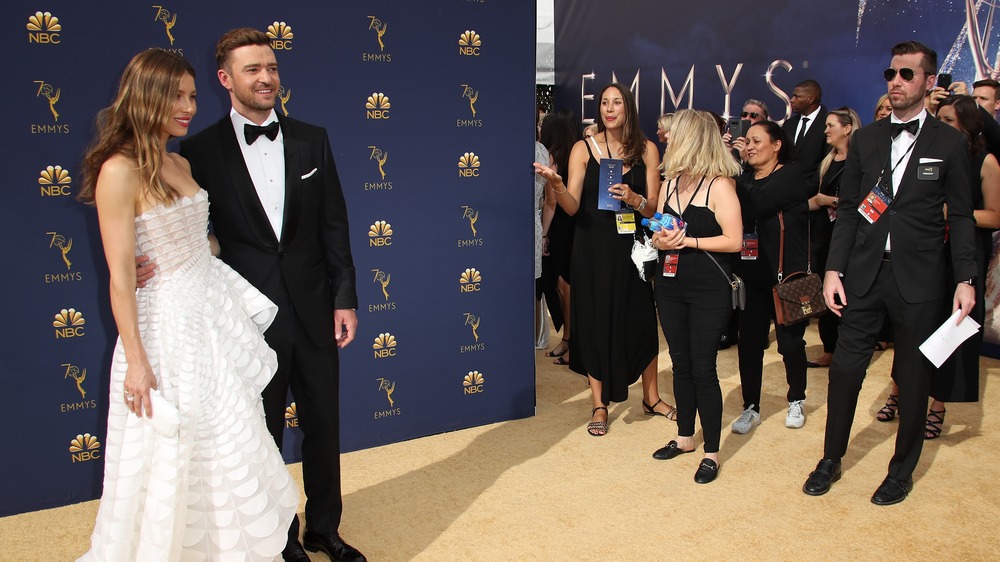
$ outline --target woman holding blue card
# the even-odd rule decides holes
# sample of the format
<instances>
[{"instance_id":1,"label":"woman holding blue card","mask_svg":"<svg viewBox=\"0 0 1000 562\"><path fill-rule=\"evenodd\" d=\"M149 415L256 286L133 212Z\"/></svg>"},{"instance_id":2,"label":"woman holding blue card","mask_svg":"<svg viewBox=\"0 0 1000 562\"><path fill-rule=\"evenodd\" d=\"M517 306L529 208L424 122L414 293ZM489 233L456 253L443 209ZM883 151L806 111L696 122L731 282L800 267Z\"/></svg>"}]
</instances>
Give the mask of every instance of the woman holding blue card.
<instances>
[{"instance_id":1,"label":"woman holding blue card","mask_svg":"<svg viewBox=\"0 0 1000 562\"><path fill-rule=\"evenodd\" d=\"M570 369L589 378L593 401L592 418L586 429L592 436L604 436L608 430L608 404L627 400L629 386L642 377L644 413L675 419L676 410L659 399L657 379L658 336L651 285L641 277L631 257L633 241L650 235L640 225L641 219L651 217L659 194L659 154L654 144L646 139L639 128L636 104L630 91L619 84L609 84L600 93L600 117L596 135L574 144L565 179L548 167L535 162L536 172L544 177L558 204L570 215L577 216L571 260L571 275L574 285L571 313Z\"/></svg>"}]
</instances>

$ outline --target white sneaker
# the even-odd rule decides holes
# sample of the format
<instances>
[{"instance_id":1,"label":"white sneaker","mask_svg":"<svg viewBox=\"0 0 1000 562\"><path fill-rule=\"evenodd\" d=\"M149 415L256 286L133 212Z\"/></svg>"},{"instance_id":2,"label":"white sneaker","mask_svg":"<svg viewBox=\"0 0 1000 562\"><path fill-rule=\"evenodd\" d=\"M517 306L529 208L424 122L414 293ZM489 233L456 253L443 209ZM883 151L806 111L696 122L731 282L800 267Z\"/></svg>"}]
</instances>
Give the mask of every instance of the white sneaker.
<instances>
[{"instance_id":1,"label":"white sneaker","mask_svg":"<svg viewBox=\"0 0 1000 562\"><path fill-rule=\"evenodd\" d=\"M732 432L739 434L745 434L750 432L754 426L759 425L760 421L760 414L753 409L753 405L752 405L743 411L741 415L732 425Z\"/></svg>"},{"instance_id":2,"label":"white sneaker","mask_svg":"<svg viewBox=\"0 0 1000 562\"><path fill-rule=\"evenodd\" d=\"M795 401L789 402L788 411L785 422L786 427L795 429L802 428L805 422L805 416L803 406L803 400L797 400Z\"/></svg>"}]
</instances>

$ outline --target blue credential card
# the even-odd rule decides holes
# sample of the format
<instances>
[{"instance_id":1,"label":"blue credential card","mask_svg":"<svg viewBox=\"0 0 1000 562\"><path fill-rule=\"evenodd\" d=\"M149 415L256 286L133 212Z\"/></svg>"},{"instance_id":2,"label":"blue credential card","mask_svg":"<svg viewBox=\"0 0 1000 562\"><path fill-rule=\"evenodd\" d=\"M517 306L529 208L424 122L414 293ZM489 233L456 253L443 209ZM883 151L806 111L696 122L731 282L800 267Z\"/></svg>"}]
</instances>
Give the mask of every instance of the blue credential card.
<instances>
[{"instance_id":1,"label":"blue credential card","mask_svg":"<svg viewBox=\"0 0 1000 562\"><path fill-rule=\"evenodd\" d=\"M622 182L622 176L623 160L607 158L603 158L600 163L600 171L598 189L598 210L604 210L617 211L621 210L621 201L614 198L614 194L608 190L611 186Z\"/></svg>"}]
</instances>

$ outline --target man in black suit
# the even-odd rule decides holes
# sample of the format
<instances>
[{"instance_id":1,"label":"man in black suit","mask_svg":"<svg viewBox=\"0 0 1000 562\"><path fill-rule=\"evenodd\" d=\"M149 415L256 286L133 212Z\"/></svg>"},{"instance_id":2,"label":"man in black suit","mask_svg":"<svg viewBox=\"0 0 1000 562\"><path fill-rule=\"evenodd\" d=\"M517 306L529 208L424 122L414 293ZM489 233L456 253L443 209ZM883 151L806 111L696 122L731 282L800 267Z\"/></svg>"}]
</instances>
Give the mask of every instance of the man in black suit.
<instances>
[{"instance_id":1,"label":"man in black suit","mask_svg":"<svg viewBox=\"0 0 1000 562\"><path fill-rule=\"evenodd\" d=\"M210 193L210 218L221 249L220 257L280 307L277 316L264 336L278 356L278 372L262 394L268 429L281 447L287 391L291 387L303 436L302 448L304 489L307 495L305 545L310 551L324 550L333 560L364 561L364 556L341 539L338 532L342 511L340 471L338 350L352 342L357 328L355 274L350 248L347 209L325 129L275 114L274 107L280 83L276 58L264 32L247 28L228 31L217 43L218 78L231 96L232 112L181 145L181 154L190 162L195 180ZM298 540L299 522L293 519L283 560L309 560Z\"/></svg>"},{"instance_id":2,"label":"man in black suit","mask_svg":"<svg viewBox=\"0 0 1000 562\"><path fill-rule=\"evenodd\" d=\"M891 65L884 73L893 114L856 132L851 142L841 185L839 215L832 237L824 283L824 296L830 309L841 316L839 338L830 371L828 410L823 458L805 482L803 492L822 496L841 475L841 458L846 453L858 396L883 318L887 314L895 332L895 371L899 388L899 425L894 454L888 466L888 475L870 499L876 505L890 505L904 500L912 489L912 478L923 444L924 418L933 366L917 348L944 320L942 311L949 292L943 272L948 262L945 241L950 245L951 265L958 283L954 289L953 310L960 310L959 320L971 311L975 300L974 222L972 218L967 142L961 133L927 114L923 100L936 81L937 53L918 42L910 41L893 46Z\"/></svg>"},{"instance_id":3,"label":"man in black suit","mask_svg":"<svg viewBox=\"0 0 1000 562\"><path fill-rule=\"evenodd\" d=\"M792 160L797 162L805 177L809 192L813 194L818 192L818 178L819 164L830 148L826 141L825 128L828 111L822 104L822 91L820 85L812 79L801 82L794 87L790 102L794 115L783 123L782 127L787 137L793 143Z\"/></svg>"}]
</instances>

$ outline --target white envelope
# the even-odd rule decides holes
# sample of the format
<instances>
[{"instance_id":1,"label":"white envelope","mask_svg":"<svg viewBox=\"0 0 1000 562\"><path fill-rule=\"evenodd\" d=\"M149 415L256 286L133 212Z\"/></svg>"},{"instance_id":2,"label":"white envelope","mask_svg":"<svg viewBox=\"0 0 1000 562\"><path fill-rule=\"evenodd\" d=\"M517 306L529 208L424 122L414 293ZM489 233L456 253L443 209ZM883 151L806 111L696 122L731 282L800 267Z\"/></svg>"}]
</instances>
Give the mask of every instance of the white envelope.
<instances>
[{"instance_id":1,"label":"white envelope","mask_svg":"<svg viewBox=\"0 0 1000 562\"><path fill-rule=\"evenodd\" d=\"M930 164L939 163L943 162L943 160L935 158L925 158L923 157L919 159L919 164L923 165L924 164Z\"/></svg>"}]
</instances>

